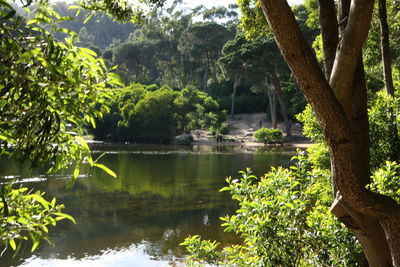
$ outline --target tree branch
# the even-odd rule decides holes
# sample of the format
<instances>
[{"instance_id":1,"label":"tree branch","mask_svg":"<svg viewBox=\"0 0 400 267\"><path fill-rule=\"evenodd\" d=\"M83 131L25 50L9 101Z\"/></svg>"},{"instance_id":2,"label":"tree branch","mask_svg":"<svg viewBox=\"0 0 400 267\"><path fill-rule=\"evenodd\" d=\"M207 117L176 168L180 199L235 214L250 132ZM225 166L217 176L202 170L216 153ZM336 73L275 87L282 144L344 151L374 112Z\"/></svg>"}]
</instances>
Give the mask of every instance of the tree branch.
<instances>
[{"instance_id":1,"label":"tree branch","mask_svg":"<svg viewBox=\"0 0 400 267\"><path fill-rule=\"evenodd\" d=\"M319 15L323 45L324 60L325 72L327 79L330 77L334 63L339 37L338 28L338 23L336 15L335 3L334 0L318 0L319 6Z\"/></svg>"},{"instance_id":2,"label":"tree branch","mask_svg":"<svg viewBox=\"0 0 400 267\"><path fill-rule=\"evenodd\" d=\"M301 89L316 113L318 118L327 138L336 142L345 142L350 140L350 122L346 117L343 109L335 96L318 64L317 60L312 50L305 39L286 0L259 0L264 13L273 32L281 52L293 73Z\"/></svg>"},{"instance_id":3,"label":"tree branch","mask_svg":"<svg viewBox=\"0 0 400 267\"><path fill-rule=\"evenodd\" d=\"M374 4L374 0L353 0L350 7L349 14L345 28L341 33L342 35L337 50L335 60L330 79L330 84L337 98L345 110L348 118L352 117L351 116L352 103L351 102L352 94L351 90L355 71L360 54L365 40L368 34Z\"/></svg>"}]
</instances>

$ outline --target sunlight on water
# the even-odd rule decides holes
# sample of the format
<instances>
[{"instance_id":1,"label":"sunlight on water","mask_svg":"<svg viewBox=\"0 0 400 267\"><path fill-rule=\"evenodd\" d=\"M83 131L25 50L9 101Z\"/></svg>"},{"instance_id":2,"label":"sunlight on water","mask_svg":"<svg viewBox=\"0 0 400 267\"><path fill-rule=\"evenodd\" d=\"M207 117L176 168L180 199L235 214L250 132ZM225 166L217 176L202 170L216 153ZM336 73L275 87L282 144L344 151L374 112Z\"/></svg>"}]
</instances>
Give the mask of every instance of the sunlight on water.
<instances>
[{"instance_id":1,"label":"sunlight on water","mask_svg":"<svg viewBox=\"0 0 400 267\"><path fill-rule=\"evenodd\" d=\"M226 186L225 178L229 176L238 178L238 171L251 167L255 175L262 175L272 166L288 165L294 151L260 149L253 150L237 147L183 147L143 145L105 147L92 155L96 158L104 154L99 162L116 171L118 178L114 179L100 169L89 169L87 165L82 165L81 172L73 187L67 189L66 184L71 176L71 171L66 170L56 174L47 175L43 169L30 169L29 165L0 157L0 179L14 179L18 185L45 192L48 199L56 198L58 203L65 204L65 212L74 217L77 224L62 220L49 234L49 238L54 242L55 247L42 242L32 256L27 248L16 258L12 258L12 253L1 258L0 267L16 266L77 267L97 266L124 267L182 266L188 251L180 245L188 235L201 235L204 239L217 240L224 245L235 244L241 241L235 234L224 232L219 218L233 213L238 207L227 192L219 192L220 188Z\"/></svg>"},{"instance_id":2,"label":"sunlight on water","mask_svg":"<svg viewBox=\"0 0 400 267\"><path fill-rule=\"evenodd\" d=\"M35 256L27 259L19 266L32 267L46 267L50 266L55 267L86 267L93 266L100 267L107 266L130 267L138 266L139 267L151 267L172 266L170 265L178 266L173 261L157 260L154 259L146 253L147 244L142 244L138 245L133 245L127 248L116 250L109 249L102 251L100 255L88 256L79 259L71 257L64 259L45 259Z\"/></svg>"}]
</instances>

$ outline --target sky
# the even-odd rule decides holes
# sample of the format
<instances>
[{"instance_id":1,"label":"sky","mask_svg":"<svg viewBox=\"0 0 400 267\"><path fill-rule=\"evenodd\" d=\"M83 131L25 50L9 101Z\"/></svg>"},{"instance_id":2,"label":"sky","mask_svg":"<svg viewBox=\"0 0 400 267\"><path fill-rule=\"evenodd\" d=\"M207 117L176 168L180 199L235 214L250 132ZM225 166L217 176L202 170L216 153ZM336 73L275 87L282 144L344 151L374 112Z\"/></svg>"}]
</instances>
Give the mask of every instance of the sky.
<instances>
[{"instance_id":1,"label":"sky","mask_svg":"<svg viewBox=\"0 0 400 267\"><path fill-rule=\"evenodd\" d=\"M227 6L232 3L236 3L236 0L183 0L183 2L187 4L190 7L195 7L199 5L203 5L207 7L208 8L214 6L226 5ZM291 5L296 4L300 4L304 2L304 0L288 0L289 4Z\"/></svg>"}]
</instances>

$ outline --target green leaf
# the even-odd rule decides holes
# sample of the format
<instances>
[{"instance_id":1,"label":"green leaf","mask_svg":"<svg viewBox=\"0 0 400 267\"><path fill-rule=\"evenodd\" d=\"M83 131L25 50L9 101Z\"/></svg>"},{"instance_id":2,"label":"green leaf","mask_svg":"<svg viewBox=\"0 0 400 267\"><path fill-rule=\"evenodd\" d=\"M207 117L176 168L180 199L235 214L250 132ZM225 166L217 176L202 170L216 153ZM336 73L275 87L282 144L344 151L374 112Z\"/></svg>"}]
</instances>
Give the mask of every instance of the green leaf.
<instances>
[{"instance_id":1,"label":"green leaf","mask_svg":"<svg viewBox=\"0 0 400 267\"><path fill-rule=\"evenodd\" d=\"M87 154L90 154L90 150L88 145L86 141L81 137L79 136L75 136L75 140L82 146Z\"/></svg>"},{"instance_id":2,"label":"green leaf","mask_svg":"<svg viewBox=\"0 0 400 267\"><path fill-rule=\"evenodd\" d=\"M114 172L110 169L104 165L99 163L94 163L93 166L96 167L100 168L101 169L111 176L115 178L117 178L117 176L115 172Z\"/></svg>"},{"instance_id":3,"label":"green leaf","mask_svg":"<svg viewBox=\"0 0 400 267\"><path fill-rule=\"evenodd\" d=\"M90 14L84 21L83 24L85 24L93 17L94 13Z\"/></svg>"},{"instance_id":4,"label":"green leaf","mask_svg":"<svg viewBox=\"0 0 400 267\"><path fill-rule=\"evenodd\" d=\"M79 48L80 51L86 54L90 55L94 57L97 57L97 53L94 51L88 48Z\"/></svg>"},{"instance_id":5,"label":"green leaf","mask_svg":"<svg viewBox=\"0 0 400 267\"><path fill-rule=\"evenodd\" d=\"M80 172L80 168L79 164L76 164L74 170L72 178L75 180L78 178Z\"/></svg>"},{"instance_id":6,"label":"green leaf","mask_svg":"<svg viewBox=\"0 0 400 267\"><path fill-rule=\"evenodd\" d=\"M219 192L227 191L231 191L233 189L230 187L224 187L220 189Z\"/></svg>"},{"instance_id":7,"label":"green leaf","mask_svg":"<svg viewBox=\"0 0 400 267\"><path fill-rule=\"evenodd\" d=\"M32 196L30 197L36 200L38 202L44 207L45 207L47 211L49 208L49 204L43 197L38 194L33 194L29 196Z\"/></svg>"},{"instance_id":8,"label":"green leaf","mask_svg":"<svg viewBox=\"0 0 400 267\"><path fill-rule=\"evenodd\" d=\"M16 244L14 239L10 239L9 242L9 243L11 247L15 252L16 249Z\"/></svg>"},{"instance_id":9,"label":"green leaf","mask_svg":"<svg viewBox=\"0 0 400 267\"><path fill-rule=\"evenodd\" d=\"M71 216L69 215L67 215L69 214L55 212L55 213L52 214L59 216L58 218L60 217L65 218L71 220L75 225L76 223L75 219Z\"/></svg>"},{"instance_id":10,"label":"green leaf","mask_svg":"<svg viewBox=\"0 0 400 267\"><path fill-rule=\"evenodd\" d=\"M34 240L31 250L32 253L35 249L36 249L40 242L40 238L36 238L38 239Z\"/></svg>"}]
</instances>

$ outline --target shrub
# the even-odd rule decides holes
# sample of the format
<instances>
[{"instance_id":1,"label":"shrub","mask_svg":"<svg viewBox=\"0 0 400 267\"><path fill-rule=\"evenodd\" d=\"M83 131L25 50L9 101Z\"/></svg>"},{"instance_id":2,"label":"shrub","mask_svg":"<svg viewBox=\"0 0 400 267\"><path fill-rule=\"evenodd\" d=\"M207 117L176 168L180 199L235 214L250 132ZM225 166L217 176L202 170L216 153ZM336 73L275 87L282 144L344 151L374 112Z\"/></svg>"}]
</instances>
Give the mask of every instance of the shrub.
<instances>
[{"instance_id":1,"label":"shrub","mask_svg":"<svg viewBox=\"0 0 400 267\"><path fill-rule=\"evenodd\" d=\"M307 105L303 112L297 115L296 114L296 119L300 121L303 125L303 131L304 135L310 138L312 139L310 140L322 142L324 138L322 130L310 105Z\"/></svg>"},{"instance_id":2,"label":"shrub","mask_svg":"<svg viewBox=\"0 0 400 267\"><path fill-rule=\"evenodd\" d=\"M393 161L400 162L400 153L397 152L400 145L400 101L399 97L392 97L386 94L386 92L379 92L376 97L372 102L368 111L370 128L371 152L371 165L373 169L379 168L385 165L385 161Z\"/></svg>"},{"instance_id":3,"label":"shrub","mask_svg":"<svg viewBox=\"0 0 400 267\"><path fill-rule=\"evenodd\" d=\"M226 231L233 232L243 238L243 244L237 245L231 245L221 248L216 241L202 240L197 236L189 237L181 245L186 246L191 255L188 259L189 263L195 266L199 263L218 264L224 266L357 266L361 262L362 252L354 236L328 212L332 201L332 190L330 184L330 171L326 169L318 169L304 152L299 152L296 165L290 167L290 169L274 168L263 177L258 178L251 174L250 170L241 173L242 177L238 179L227 178L228 185L220 191L228 191L234 200L238 201L239 207L235 214L221 218Z\"/></svg>"},{"instance_id":4,"label":"shrub","mask_svg":"<svg viewBox=\"0 0 400 267\"><path fill-rule=\"evenodd\" d=\"M216 135L217 133L217 127L213 126L210 126L209 130L211 135Z\"/></svg>"},{"instance_id":5,"label":"shrub","mask_svg":"<svg viewBox=\"0 0 400 267\"><path fill-rule=\"evenodd\" d=\"M215 124L211 126L210 126L209 130L211 135L222 134L228 134L230 130L230 125L228 123L224 122L220 124Z\"/></svg>"},{"instance_id":6,"label":"shrub","mask_svg":"<svg viewBox=\"0 0 400 267\"><path fill-rule=\"evenodd\" d=\"M101 118L96 121L97 128L90 131L96 139L114 141L128 141L151 142L168 141L172 140L175 135L195 129L206 128L212 126L220 126L221 122L225 120L226 116L224 112L219 111L218 103L204 92L190 86L186 87L180 91L175 91L165 86L158 88L157 85L145 85L133 83L129 86L115 91L117 97L110 105L110 113Z\"/></svg>"},{"instance_id":7,"label":"shrub","mask_svg":"<svg viewBox=\"0 0 400 267\"><path fill-rule=\"evenodd\" d=\"M228 134L230 129L230 127L228 123L224 122L222 123L221 124L219 128L219 133L222 134Z\"/></svg>"},{"instance_id":8,"label":"shrub","mask_svg":"<svg viewBox=\"0 0 400 267\"><path fill-rule=\"evenodd\" d=\"M264 143L264 144L279 143L283 141L283 134L282 130L278 129L260 128L262 129L257 130L254 135L258 143L259 142Z\"/></svg>"}]
</instances>

